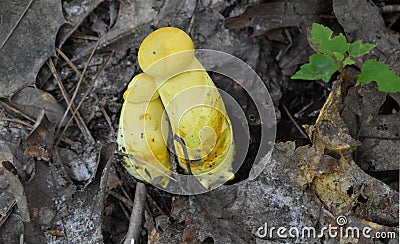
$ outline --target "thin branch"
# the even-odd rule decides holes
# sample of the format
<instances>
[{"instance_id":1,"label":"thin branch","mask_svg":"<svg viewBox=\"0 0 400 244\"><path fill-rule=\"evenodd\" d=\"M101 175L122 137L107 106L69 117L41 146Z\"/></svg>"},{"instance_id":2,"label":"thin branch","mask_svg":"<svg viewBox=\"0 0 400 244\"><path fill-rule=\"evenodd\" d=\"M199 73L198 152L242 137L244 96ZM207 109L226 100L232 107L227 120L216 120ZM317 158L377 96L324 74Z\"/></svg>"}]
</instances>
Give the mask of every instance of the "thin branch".
<instances>
[{"instance_id":1,"label":"thin branch","mask_svg":"<svg viewBox=\"0 0 400 244\"><path fill-rule=\"evenodd\" d=\"M134 203L132 201L125 197L111 190L108 190L107 188L106 193L107 193L117 199L121 202L125 204L130 207L133 207Z\"/></svg>"},{"instance_id":2,"label":"thin branch","mask_svg":"<svg viewBox=\"0 0 400 244\"><path fill-rule=\"evenodd\" d=\"M85 40L98 41L99 39L99 37L95 36L88 35L74 32L70 37L70 38L81 39Z\"/></svg>"},{"instance_id":3,"label":"thin branch","mask_svg":"<svg viewBox=\"0 0 400 244\"><path fill-rule=\"evenodd\" d=\"M0 104L5 107L20 115L26 119L34 123L37 121L31 117L18 109L12 106L12 105L0 100Z\"/></svg>"},{"instance_id":4,"label":"thin branch","mask_svg":"<svg viewBox=\"0 0 400 244\"><path fill-rule=\"evenodd\" d=\"M21 120L17 119L4 118L0 118L0 121L5 121L17 123L28 127L31 128L33 128L33 126Z\"/></svg>"},{"instance_id":5,"label":"thin branch","mask_svg":"<svg viewBox=\"0 0 400 244\"><path fill-rule=\"evenodd\" d=\"M126 209L124 208L128 208L120 201L119 202L118 201L119 205L123 212L127 220L131 219L130 218L128 213Z\"/></svg>"},{"instance_id":6,"label":"thin branch","mask_svg":"<svg viewBox=\"0 0 400 244\"><path fill-rule=\"evenodd\" d=\"M300 133L304 138L308 138L308 137L305 133L300 127L294 119L293 117L285 105L286 104L281 103L282 107L285 111L289 118L298 130Z\"/></svg>"},{"instance_id":7,"label":"thin branch","mask_svg":"<svg viewBox=\"0 0 400 244\"><path fill-rule=\"evenodd\" d=\"M145 184L137 181L134 200L134 204L130 218L130 222L129 226L124 243L125 244L131 244L133 239L135 243L140 243L140 234L142 227L144 212L146 204L146 202L147 192Z\"/></svg>"},{"instance_id":8,"label":"thin branch","mask_svg":"<svg viewBox=\"0 0 400 244\"><path fill-rule=\"evenodd\" d=\"M128 201L133 204L133 202L131 198L127 192L124 188L123 184L119 183L120 187L120 188L122 192L125 197L125 199L126 197Z\"/></svg>"},{"instance_id":9,"label":"thin branch","mask_svg":"<svg viewBox=\"0 0 400 244\"><path fill-rule=\"evenodd\" d=\"M190 34L192 30L193 25L195 20L195 16L198 8L198 0L195 0L195 7L194 7L192 15L190 20L189 25L187 32L188 33ZM181 7L182 8L184 4L184 0L183 3Z\"/></svg>"},{"instance_id":10,"label":"thin branch","mask_svg":"<svg viewBox=\"0 0 400 244\"><path fill-rule=\"evenodd\" d=\"M30 0L28 4L19 18L9 33L6 38L3 42L0 47L1 50L10 37L15 30L18 25L22 19L25 15L28 10L33 2L33 0Z\"/></svg>"}]
</instances>

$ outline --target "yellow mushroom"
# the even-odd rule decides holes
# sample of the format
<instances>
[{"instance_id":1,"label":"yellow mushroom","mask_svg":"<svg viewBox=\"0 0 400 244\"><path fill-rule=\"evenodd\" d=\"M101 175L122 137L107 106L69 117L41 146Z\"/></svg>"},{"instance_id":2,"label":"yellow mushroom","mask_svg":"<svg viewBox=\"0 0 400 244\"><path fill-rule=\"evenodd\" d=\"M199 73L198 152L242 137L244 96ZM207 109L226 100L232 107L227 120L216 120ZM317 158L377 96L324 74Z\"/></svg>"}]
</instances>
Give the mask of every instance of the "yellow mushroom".
<instances>
[{"instance_id":1,"label":"yellow mushroom","mask_svg":"<svg viewBox=\"0 0 400 244\"><path fill-rule=\"evenodd\" d=\"M146 73L152 77L167 78L178 73L191 63L194 57L194 45L190 37L183 31L174 27L165 27L157 30L148 35L143 41L138 52L138 61L141 68ZM170 57L167 59L164 57ZM157 65L153 64L157 63Z\"/></svg>"},{"instance_id":2,"label":"yellow mushroom","mask_svg":"<svg viewBox=\"0 0 400 244\"><path fill-rule=\"evenodd\" d=\"M204 68L194 56L194 45L189 36L183 31L177 28L167 27L157 30L147 36L139 47L138 60L140 66L144 72L152 76L157 86L160 97L168 115L175 140L174 144L180 166L185 169L186 173L192 173L206 188L211 189L233 178L231 166L234 158L234 144L231 124L221 97L212 80ZM184 155L186 150L188 159ZM190 162L190 169L186 166Z\"/></svg>"},{"instance_id":3,"label":"yellow mushroom","mask_svg":"<svg viewBox=\"0 0 400 244\"><path fill-rule=\"evenodd\" d=\"M156 185L159 185L165 189L168 184L171 171L171 165L169 161L169 154L162 135L168 133L168 122L162 123L162 116L164 109L163 105L160 99L153 79L146 74L142 73L135 76L130 83L124 95L124 103L121 112L117 142L121 151L129 155L124 158L124 165L128 172L137 178Z\"/></svg>"}]
</instances>

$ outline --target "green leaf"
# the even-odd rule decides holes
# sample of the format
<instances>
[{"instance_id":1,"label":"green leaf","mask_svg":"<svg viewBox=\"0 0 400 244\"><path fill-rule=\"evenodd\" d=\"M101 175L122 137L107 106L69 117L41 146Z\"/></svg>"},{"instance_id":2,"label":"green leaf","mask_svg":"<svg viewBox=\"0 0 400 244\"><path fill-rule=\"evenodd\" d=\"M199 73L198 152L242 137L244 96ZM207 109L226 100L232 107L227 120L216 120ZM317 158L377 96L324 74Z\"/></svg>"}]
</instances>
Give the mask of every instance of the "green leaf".
<instances>
[{"instance_id":1,"label":"green leaf","mask_svg":"<svg viewBox=\"0 0 400 244\"><path fill-rule=\"evenodd\" d=\"M331 37L332 33L333 33L329 28L317 23L313 23L312 25L311 36L311 41L314 43L319 43L323 42Z\"/></svg>"},{"instance_id":2,"label":"green leaf","mask_svg":"<svg viewBox=\"0 0 400 244\"><path fill-rule=\"evenodd\" d=\"M354 64L356 62L352 59L350 58L352 57L347 57L343 62L343 66L350 65Z\"/></svg>"},{"instance_id":3,"label":"green leaf","mask_svg":"<svg viewBox=\"0 0 400 244\"><path fill-rule=\"evenodd\" d=\"M310 62L301 66L300 70L295 73L291 78L292 79L315 80L321 79L326 82L330 82L329 81L331 77L338 69L339 65L335 63L333 58L330 56L322 54L312 54L309 59Z\"/></svg>"},{"instance_id":4,"label":"green leaf","mask_svg":"<svg viewBox=\"0 0 400 244\"><path fill-rule=\"evenodd\" d=\"M349 50L350 45L347 41L343 34L339 34L339 35L333 38L331 38L333 32L327 27L324 26L320 24L314 23L313 22L311 33L311 41L314 43L319 43L318 47L318 51L325 54L334 55L335 52L344 54L345 52Z\"/></svg>"},{"instance_id":5,"label":"green leaf","mask_svg":"<svg viewBox=\"0 0 400 244\"><path fill-rule=\"evenodd\" d=\"M341 61L343 61L344 57L344 54L342 53L335 52L333 53L336 59L336 60Z\"/></svg>"},{"instance_id":6,"label":"green leaf","mask_svg":"<svg viewBox=\"0 0 400 244\"><path fill-rule=\"evenodd\" d=\"M379 90L385 92L400 92L400 77L390 70L388 65L384 63L371 59L364 62L361 68L361 74L357 80L357 85L361 82L368 84L372 81L376 81Z\"/></svg>"},{"instance_id":7,"label":"green leaf","mask_svg":"<svg viewBox=\"0 0 400 244\"><path fill-rule=\"evenodd\" d=\"M353 43L352 43L349 48L349 55L355 57L359 57L364 55L368 53L374 48L377 46L374 44L367 43L363 44L361 41L357 41Z\"/></svg>"}]
</instances>

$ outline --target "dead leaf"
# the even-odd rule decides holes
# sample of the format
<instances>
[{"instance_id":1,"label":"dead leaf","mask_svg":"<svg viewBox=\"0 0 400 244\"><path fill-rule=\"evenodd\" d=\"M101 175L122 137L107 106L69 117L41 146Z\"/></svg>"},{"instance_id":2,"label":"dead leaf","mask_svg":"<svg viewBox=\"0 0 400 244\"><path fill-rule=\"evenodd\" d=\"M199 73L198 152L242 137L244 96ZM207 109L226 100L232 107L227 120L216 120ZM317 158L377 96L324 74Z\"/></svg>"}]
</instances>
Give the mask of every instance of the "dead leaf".
<instances>
[{"instance_id":1,"label":"dead leaf","mask_svg":"<svg viewBox=\"0 0 400 244\"><path fill-rule=\"evenodd\" d=\"M48 120L45 114L43 109L34 126L34 128L26 140L27 146L24 152L24 155L30 157L34 157L38 159L38 160L42 160L49 161L52 156L55 128L53 124Z\"/></svg>"},{"instance_id":2,"label":"dead leaf","mask_svg":"<svg viewBox=\"0 0 400 244\"><path fill-rule=\"evenodd\" d=\"M398 74L400 73L400 64L398 61L400 58L399 42L400 34L389 30L385 25L384 19L382 17L380 9L373 3L367 0L355 0L351 1L343 0L333 0L333 9L337 19L343 28L349 41L363 40L361 41L377 44L377 46L372 50L370 54L379 57L379 60L389 64L392 70Z\"/></svg>"},{"instance_id":3,"label":"dead leaf","mask_svg":"<svg viewBox=\"0 0 400 244\"><path fill-rule=\"evenodd\" d=\"M26 87L14 94L9 101L5 99L3 101L8 103L12 106L18 109L33 118L37 118L43 109L46 115L52 124L58 125L65 111L65 110L57 101L52 95L47 92L31 87Z\"/></svg>"},{"instance_id":4,"label":"dead leaf","mask_svg":"<svg viewBox=\"0 0 400 244\"><path fill-rule=\"evenodd\" d=\"M29 222L30 218L27 201L25 195L23 186L19 180L17 175L11 172L3 166L5 162L13 163L13 155L9 153L0 155L0 178L4 179L1 188L7 196L7 190L12 193L13 199L9 199L5 198L2 194L0 194L5 202L3 202L4 206L0 209L6 210L5 214L0 214L1 217L0 222L0 226L11 213L11 210L15 203L16 203L20 212L20 215L23 222ZM5 219L2 218L5 217Z\"/></svg>"},{"instance_id":5,"label":"dead leaf","mask_svg":"<svg viewBox=\"0 0 400 244\"><path fill-rule=\"evenodd\" d=\"M102 145L100 150L98 154L97 160L94 172L92 175L91 179L85 184L85 187L93 181L97 181L100 182L103 172L104 171L107 164L113 157L116 149L116 144L114 143L107 143L103 145ZM112 189L112 188L117 186L120 182L120 178L116 175L112 175L110 176L112 177L108 176L107 185L108 189Z\"/></svg>"},{"instance_id":6,"label":"dead leaf","mask_svg":"<svg viewBox=\"0 0 400 244\"><path fill-rule=\"evenodd\" d=\"M362 169L369 171L377 171L400 170L400 151L399 153L400 145L400 112L389 115L378 115L368 123L363 125L360 129L358 136L360 141L362 141L362 145L358 148L356 156L357 161Z\"/></svg>"},{"instance_id":7,"label":"dead leaf","mask_svg":"<svg viewBox=\"0 0 400 244\"><path fill-rule=\"evenodd\" d=\"M294 153L294 142L276 144L271 160L264 158L267 166L257 179L245 180L230 186L223 186L213 191L198 196L178 197L172 202L171 217L175 221L165 231L153 230L151 236L158 236L162 243L176 243L180 241L191 240L201 243L246 243L275 243L277 239L262 238L256 235L257 230L266 223L274 227L291 225L296 226L323 226L325 221L321 214L321 207L314 201L315 197L312 193L300 190L295 181L296 174L295 170L296 165L292 158ZM301 240L306 243L314 243L315 239L310 238ZM295 242L295 239L287 239L287 242ZM157 235L153 232L157 231Z\"/></svg>"},{"instance_id":8,"label":"dead leaf","mask_svg":"<svg viewBox=\"0 0 400 244\"><path fill-rule=\"evenodd\" d=\"M63 16L60 0L51 1L39 0L32 1L24 0L15 1L7 0L2 0L0 3L0 14L2 17L0 33L0 63L5 65L0 65L0 82L1 86L0 93L0 97L9 97L18 90L26 86L33 85L37 74L39 70L48 58L55 55L55 40L57 32L60 26L65 23Z\"/></svg>"},{"instance_id":9,"label":"dead leaf","mask_svg":"<svg viewBox=\"0 0 400 244\"><path fill-rule=\"evenodd\" d=\"M63 1L63 9L65 13L65 18L69 25L63 25L60 29L57 40L57 46L59 47L63 45L64 43L80 25L84 21L88 15L90 15L97 6L105 0L86 1L88 0L76 0L72 1Z\"/></svg>"},{"instance_id":10,"label":"dead leaf","mask_svg":"<svg viewBox=\"0 0 400 244\"><path fill-rule=\"evenodd\" d=\"M399 170L400 154L397 149L400 147L400 124L399 113L384 115L379 114L381 106L385 103L385 99L389 96L395 99L397 97L396 93L388 94L378 91L374 82L369 84L363 84L350 88L344 102L344 108L341 115L343 119L346 123L352 136L356 137L362 143L357 149L355 158L358 165L364 170L371 172L378 171Z\"/></svg>"},{"instance_id":11,"label":"dead leaf","mask_svg":"<svg viewBox=\"0 0 400 244\"><path fill-rule=\"evenodd\" d=\"M119 10L115 25L107 32L99 38L99 49L109 45L128 35L138 28L137 27L142 25L146 25L151 22L158 19L163 14L155 10L157 4L160 4L158 7L161 7L161 4L154 1L143 1L139 2L132 3L126 2L122 2L119 6ZM79 51L73 59L79 59L87 55L92 51L88 48ZM126 45L122 43L124 42L120 42L121 45Z\"/></svg>"},{"instance_id":12,"label":"dead leaf","mask_svg":"<svg viewBox=\"0 0 400 244\"><path fill-rule=\"evenodd\" d=\"M225 21L225 27L229 29L237 29L251 26L252 30L251 36L258 36L263 34L268 31L278 28L290 27L311 26L311 23L319 20L321 15L326 15L330 14L331 2L329 1L318 0L308 1L294 0L296 1L282 1L272 2L251 6L246 9L244 13L238 16L230 18Z\"/></svg>"},{"instance_id":13,"label":"dead leaf","mask_svg":"<svg viewBox=\"0 0 400 244\"><path fill-rule=\"evenodd\" d=\"M378 113L380 108L385 101L386 94L378 90L376 83L372 83L368 84L361 84L357 86L349 88L343 104L343 110L340 115L348 126L350 134L355 138L357 137L359 132L360 128L368 124Z\"/></svg>"}]
</instances>

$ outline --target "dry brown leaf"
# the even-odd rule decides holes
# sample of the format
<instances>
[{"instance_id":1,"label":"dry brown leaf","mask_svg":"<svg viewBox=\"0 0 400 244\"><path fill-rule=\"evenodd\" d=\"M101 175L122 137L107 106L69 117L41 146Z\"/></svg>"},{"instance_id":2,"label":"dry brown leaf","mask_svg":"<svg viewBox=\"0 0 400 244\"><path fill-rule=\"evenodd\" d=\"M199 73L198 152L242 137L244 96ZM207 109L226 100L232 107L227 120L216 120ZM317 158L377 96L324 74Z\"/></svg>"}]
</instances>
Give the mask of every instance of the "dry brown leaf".
<instances>
[{"instance_id":1,"label":"dry brown leaf","mask_svg":"<svg viewBox=\"0 0 400 244\"><path fill-rule=\"evenodd\" d=\"M26 140L27 146L24 152L24 155L30 157L34 157L39 160L43 160L48 161L52 156L54 135L55 129L54 125L48 120L46 114L45 116L44 110L42 110L32 131Z\"/></svg>"},{"instance_id":2,"label":"dry brown leaf","mask_svg":"<svg viewBox=\"0 0 400 244\"><path fill-rule=\"evenodd\" d=\"M314 125L304 125L315 149L319 151L326 149L332 152L341 154L350 152L355 150L355 149L360 143L351 137L347 126L340 116L342 96L341 81L335 81L331 91Z\"/></svg>"}]
</instances>

